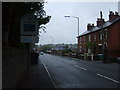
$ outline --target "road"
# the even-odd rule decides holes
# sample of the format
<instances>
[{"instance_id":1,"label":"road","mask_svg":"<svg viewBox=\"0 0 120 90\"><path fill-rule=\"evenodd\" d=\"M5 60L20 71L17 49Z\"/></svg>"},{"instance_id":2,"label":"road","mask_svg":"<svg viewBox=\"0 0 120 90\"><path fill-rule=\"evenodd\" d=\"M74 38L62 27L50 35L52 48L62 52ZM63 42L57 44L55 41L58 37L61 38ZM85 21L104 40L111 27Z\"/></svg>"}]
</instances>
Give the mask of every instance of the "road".
<instances>
[{"instance_id":1,"label":"road","mask_svg":"<svg viewBox=\"0 0 120 90\"><path fill-rule=\"evenodd\" d=\"M118 69L119 71L118 65L117 63L107 64L102 63L97 61L94 61L80 60L72 58L60 56L45 54L44 55L40 55L39 58L41 59L45 66L48 70L50 76L53 81L54 84L56 88L118 88L120 85L120 83L118 75Z\"/></svg>"}]
</instances>

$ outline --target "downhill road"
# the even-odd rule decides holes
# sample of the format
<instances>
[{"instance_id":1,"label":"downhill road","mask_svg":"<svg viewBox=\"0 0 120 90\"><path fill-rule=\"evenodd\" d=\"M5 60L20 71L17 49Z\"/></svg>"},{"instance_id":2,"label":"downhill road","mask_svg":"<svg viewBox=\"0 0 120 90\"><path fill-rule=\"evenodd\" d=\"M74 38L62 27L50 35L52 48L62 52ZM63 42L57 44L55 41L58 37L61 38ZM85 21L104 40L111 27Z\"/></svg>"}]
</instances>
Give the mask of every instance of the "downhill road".
<instances>
[{"instance_id":1,"label":"downhill road","mask_svg":"<svg viewBox=\"0 0 120 90\"><path fill-rule=\"evenodd\" d=\"M44 54L39 56L40 60L42 60L43 63L47 69L50 76L56 88L118 88L120 85L120 81L118 75L119 75L118 70L119 70L118 65L120 65L116 63L106 64L102 63L98 61L91 61L83 60L72 58L59 56L47 54Z\"/></svg>"}]
</instances>

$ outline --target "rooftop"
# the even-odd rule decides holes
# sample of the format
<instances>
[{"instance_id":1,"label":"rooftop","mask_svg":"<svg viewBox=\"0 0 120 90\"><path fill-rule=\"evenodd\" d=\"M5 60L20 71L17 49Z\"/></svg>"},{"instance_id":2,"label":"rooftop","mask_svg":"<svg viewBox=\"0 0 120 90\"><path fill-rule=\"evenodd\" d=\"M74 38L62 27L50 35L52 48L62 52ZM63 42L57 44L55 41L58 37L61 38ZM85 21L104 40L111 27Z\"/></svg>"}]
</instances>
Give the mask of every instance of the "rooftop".
<instances>
[{"instance_id":1,"label":"rooftop","mask_svg":"<svg viewBox=\"0 0 120 90\"><path fill-rule=\"evenodd\" d=\"M108 27L117 22L118 21L120 21L120 17L118 17L116 18L115 19L106 21L106 22L99 26L95 26L90 30L88 30L84 32L80 35L78 37L91 33L102 29L100 28L104 28L103 29Z\"/></svg>"}]
</instances>

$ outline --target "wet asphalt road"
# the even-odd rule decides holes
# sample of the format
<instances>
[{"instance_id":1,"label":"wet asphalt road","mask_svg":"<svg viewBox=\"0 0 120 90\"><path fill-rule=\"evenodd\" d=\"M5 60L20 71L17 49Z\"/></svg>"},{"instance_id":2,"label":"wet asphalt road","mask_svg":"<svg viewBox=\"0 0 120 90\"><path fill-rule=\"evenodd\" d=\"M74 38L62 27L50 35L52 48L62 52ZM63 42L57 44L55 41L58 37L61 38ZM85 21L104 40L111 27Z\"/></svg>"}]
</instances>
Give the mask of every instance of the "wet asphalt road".
<instances>
[{"instance_id":1,"label":"wet asphalt road","mask_svg":"<svg viewBox=\"0 0 120 90\"><path fill-rule=\"evenodd\" d=\"M119 88L120 86L120 81L118 76L120 74L118 73L119 67L117 63L107 64L102 63L97 61L90 61L80 60L72 58L65 57L53 55L45 54L44 55L40 55L40 57L39 57L42 61L48 70L51 77L56 88Z\"/></svg>"}]
</instances>

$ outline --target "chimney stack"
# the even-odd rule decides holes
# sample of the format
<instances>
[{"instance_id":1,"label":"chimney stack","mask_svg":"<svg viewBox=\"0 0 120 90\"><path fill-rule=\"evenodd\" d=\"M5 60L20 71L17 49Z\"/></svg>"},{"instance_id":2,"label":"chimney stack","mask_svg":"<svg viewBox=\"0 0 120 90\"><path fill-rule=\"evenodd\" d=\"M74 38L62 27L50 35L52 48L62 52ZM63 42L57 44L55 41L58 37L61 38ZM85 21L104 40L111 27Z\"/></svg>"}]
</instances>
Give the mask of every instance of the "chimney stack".
<instances>
[{"instance_id":1,"label":"chimney stack","mask_svg":"<svg viewBox=\"0 0 120 90\"><path fill-rule=\"evenodd\" d=\"M110 21L115 19L115 18L119 17L118 12L115 12L115 13L112 11L110 11L109 14L109 19Z\"/></svg>"},{"instance_id":2,"label":"chimney stack","mask_svg":"<svg viewBox=\"0 0 120 90\"><path fill-rule=\"evenodd\" d=\"M104 23L105 23L104 19L98 18L97 19L97 26L99 26L103 24Z\"/></svg>"},{"instance_id":3,"label":"chimney stack","mask_svg":"<svg viewBox=\"0 0 120 90\"><path fill-rule=\"evenodd\" d=\"M99 26L103 24L104 23L105 23L104 19L103 18L102 11L100 11L100 18L97 18L97 26Z\"/></svg>"},{"instance_id":4,"label":"chimney stack","mask_svg":"<svg viewBox=\"0 0 120 90\"><path fill-rule=\"evenodd\" d=\"M104 19L103 18L102 11L100 11L100 18L97 18L97 26L99 26L103 24L104 23L105 23Z\"/></svg>"},{"instance_id":5,"label":"chimney stack","mask_svg":"<svg viewBox=\"0 0 120 90\"><path fill-rule=\"evenodd\" d=\"M88 23L87 25L87 29L88 31L92 30L92 29L94 26L94 24Z\"/></svg>"},{"instance_id":6,"label":"chimney stack","mask_svg":"<svg viewBox=\"0 0 120 90\"><path fill-rule=\"evenodd\" d=\"M102 11L100 11L100 19L102 19Z\"/></svg>"}]
</instances>

